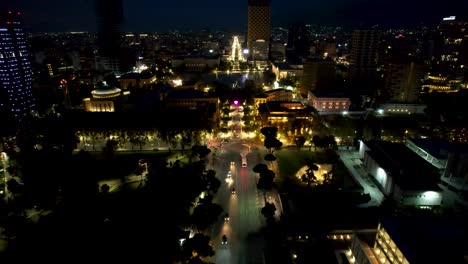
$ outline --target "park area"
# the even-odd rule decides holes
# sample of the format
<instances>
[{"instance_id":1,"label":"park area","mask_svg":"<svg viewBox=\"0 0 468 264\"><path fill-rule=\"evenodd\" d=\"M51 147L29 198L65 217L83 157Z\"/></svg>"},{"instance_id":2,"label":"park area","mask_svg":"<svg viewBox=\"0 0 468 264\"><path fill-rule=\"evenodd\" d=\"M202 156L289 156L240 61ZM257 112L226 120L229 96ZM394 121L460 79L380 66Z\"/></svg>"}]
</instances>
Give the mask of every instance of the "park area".
<instances>
[{"instance_id":1,"label":"park area","mask_svg":"<svg viewBox=\"0 0 468 264\"><path fill-rule=\"evenodd\" d=\"M283 148L275 153L277 159L281 177L279 177L275 180L280 187L286 182L294 182L299 183L300 181L296 174L302 169L303 170L307 163L312 162L318 164L327 164L327 168L331 165L333 173L334 181L338 186L344 190L350 190L360 187L353 179L336 155L334 151L329 149L321 149L309 151L303 149L299 150L296 148Z\"/></svg>"}]
</instances>

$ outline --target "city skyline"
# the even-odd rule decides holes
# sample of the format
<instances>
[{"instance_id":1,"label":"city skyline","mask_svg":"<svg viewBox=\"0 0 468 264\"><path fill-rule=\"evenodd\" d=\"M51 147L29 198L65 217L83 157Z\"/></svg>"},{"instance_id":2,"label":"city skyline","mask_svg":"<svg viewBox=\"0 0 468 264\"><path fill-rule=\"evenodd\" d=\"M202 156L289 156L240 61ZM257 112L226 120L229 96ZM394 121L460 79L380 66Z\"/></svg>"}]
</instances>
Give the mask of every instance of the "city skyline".
<instances>
[{"instance_id":1,"label":"city skyline","mask_svg":"<svg viewBox=\"0 0 468 264\"><path fill-rule=\"evenodd\" d=\"M353 26L365 24L378 24L395 26L404 25L414 25L422 23L430 25L436 25L442 17L454 15L458 16L463 15L458 11L468 8L468 3L460 0L451 0L445 1L443 6L433 7L437 5L437 1L425 1L419 0L408 2L401 0L363 0L358 2L349 0L336 0L323 2L315 1L291 0L274 0L271 4L272 11L271 15L272 27L285 26L293 22L302 21L313 24L332 25L346 25ZM203 3L191 3L190 1L182 0L168 2L158 1L148 3L142 0L132 1L124 0L124 8L125 22L123 26L123 31L155 31L182 30L221 29L237 31L246 31L247 25L247 1L235 1L221 4L212 0L203 1ZM31 0L11 1L4 1L4 7L23 12L27 31L36 32L85 31L96 32L96 18L93 5L93 0L76 0L68 1L48 0L43 2L39 5Z\"/></svg>"}]
</instances>

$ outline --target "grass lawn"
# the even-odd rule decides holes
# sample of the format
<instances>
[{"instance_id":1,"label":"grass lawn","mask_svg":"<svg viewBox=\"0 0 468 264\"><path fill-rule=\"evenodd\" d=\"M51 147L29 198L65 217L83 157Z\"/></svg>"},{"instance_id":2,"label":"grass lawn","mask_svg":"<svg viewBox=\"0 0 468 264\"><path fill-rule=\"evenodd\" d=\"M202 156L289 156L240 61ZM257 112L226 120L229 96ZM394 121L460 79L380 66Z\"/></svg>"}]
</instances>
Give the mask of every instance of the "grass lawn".
<instances>
[{"instance_id":1,"label":"grass lawn","mask_svg":"<svg viewBox=\"0 0 468 264\"><path fill-rule=\"evenodd\" d=\"M274 154L277 158L279 168L281 177L294 177L295 173L301 168L305 165L308 160L315 160L320 153L317 153L313 151L303 150L297 150L297 148L285 148L278 151Z\"/></svg>"},{"instance_id":2,"label":"grass lawn","mask_svg":"<svg viewBox=\"0 0 468 264\"><path fill-rule=\"evenodd\" d=\"M299 169L306 165L307 161L310 160L314 161L318 163L329 163L333 164L334 176L340 186L346 189L352 189L360 187L353 179L345 167L341 162L336 162L328 161L329 159L325 153L325 151L320 150L316 152L302 149L301 151L296 148L284 148L274 154L276 155L281 176L279 179L279 183L283 182L286 179L296 179L295 175Z\"/></svg>"},{"instance_id":3,"label":"grass lawn","mask_svg":"<svg viewBox=\"0 0 468 264\"><path fill-rule=\"evenodd\" d=\"M114 152L114 155L110 157L105 155L103 152L89 152L91 160L88 164L83 164L86 166L96 174L97 180L102 180L122 178L134 172L135 172L139 160L142 159L152 160L165 159L176 153L174 151L171 153L168 151L130 151L120 152Z\"/></svg>"}]
</instances>

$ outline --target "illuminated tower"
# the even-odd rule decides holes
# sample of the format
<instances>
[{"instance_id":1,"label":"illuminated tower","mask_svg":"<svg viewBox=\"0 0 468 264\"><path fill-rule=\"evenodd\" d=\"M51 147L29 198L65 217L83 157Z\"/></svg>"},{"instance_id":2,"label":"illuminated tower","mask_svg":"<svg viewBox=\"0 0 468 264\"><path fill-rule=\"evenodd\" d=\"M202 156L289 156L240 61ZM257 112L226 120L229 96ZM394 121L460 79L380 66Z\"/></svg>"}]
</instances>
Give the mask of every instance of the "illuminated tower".
<instances>
[{"instance_id":1,"label":"illuminated tower","mask_svg":"<svg viewBox=\"0 0 468 264\"><path fill-rule=\"evenodd\" d=\"M269 53L270 31L270 0L248 0L248 21L247 44L249 51L249 60L255 62L260 61L267 61Z\"/></svg>"},{"instance_id":2,"label":"illuminated tower","mask_svg":"<svg viewBox=\"0 0 468 264\"><path fill-rule=\"evenodd\" d=\"M0 111L19 121L27 114L34 110L35 106L31 90L32 86L31 65L29 60L30 54L28 48L27 39L23 29L22 16L20 12L7 11L9 12L0 12Z\"/></svg>"}]
</instances>

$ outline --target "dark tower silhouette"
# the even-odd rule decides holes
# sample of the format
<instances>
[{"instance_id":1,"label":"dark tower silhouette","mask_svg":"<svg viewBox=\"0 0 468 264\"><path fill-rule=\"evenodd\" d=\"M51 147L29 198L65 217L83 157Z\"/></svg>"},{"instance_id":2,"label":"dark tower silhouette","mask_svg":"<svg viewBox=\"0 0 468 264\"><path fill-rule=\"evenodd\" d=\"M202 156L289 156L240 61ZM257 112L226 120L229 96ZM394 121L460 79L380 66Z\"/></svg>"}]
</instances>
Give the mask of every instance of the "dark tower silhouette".
<instances>
[{"instance_id":1,"label":"dark tower silhouette","mask_svg":"<svg viewBox=\"0 0 468 264\"><path fill-rule=\"evenodd\" d=\"M288 33L287 54L287 58L289 62L298 63L298 62L302 63L302 60L305 59L309 56L310 43L307 26L302 22L297 22L289 26Z\"/></svg>"},{"instance_id":2,"label":"dark tower silhouette","mask_svg":"<svg viewBox=\"0 0 468 264\"><path fill-rule=\"evenodd\" d=\"M95 8L97 19L97 29L98 33L97 40L99 54L102 60L103 67L107 70L118 71L120 62L119 61L121 42L121 28L124 21L123 8L123 4L122 0L95 0Z\"/></svg>"}]
</instances>

